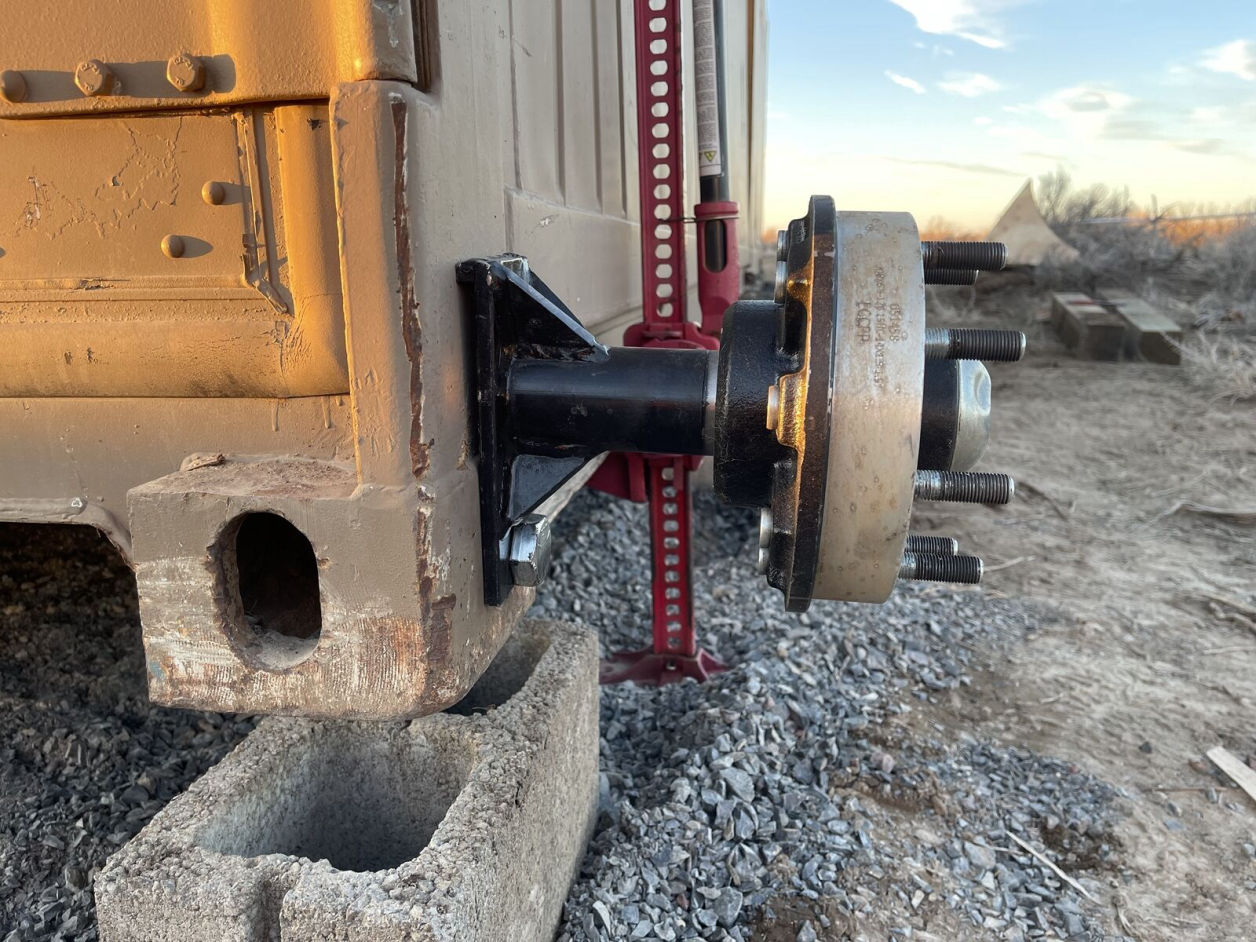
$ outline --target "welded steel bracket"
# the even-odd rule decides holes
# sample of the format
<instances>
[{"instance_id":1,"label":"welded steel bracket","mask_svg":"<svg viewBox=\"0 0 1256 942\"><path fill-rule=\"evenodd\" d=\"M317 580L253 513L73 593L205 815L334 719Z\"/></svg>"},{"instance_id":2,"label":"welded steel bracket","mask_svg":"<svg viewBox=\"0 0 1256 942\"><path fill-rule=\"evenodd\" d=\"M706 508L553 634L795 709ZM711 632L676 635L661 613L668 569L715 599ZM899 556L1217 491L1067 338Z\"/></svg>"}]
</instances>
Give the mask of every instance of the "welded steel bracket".
<instances>
[{"instance_id":1,"label":"welded steel bracket","mask_svg":"<svg viewBox=\"0 0 1256 942\"><path fill-rule=\"evenodd\" d=\"M514 584L509 563L509 547L512 529L598 453L579 445L525 451L510 429L508 380L511 362L518 354L534 358L595 361L610 355L551 289L530 270L526 257L508 254L494 257L470 259L457 265L457 280L468 287L472 307L477 385L475 413L485 603L498 606L507 598Z\"/></svg>"}]
</instances>

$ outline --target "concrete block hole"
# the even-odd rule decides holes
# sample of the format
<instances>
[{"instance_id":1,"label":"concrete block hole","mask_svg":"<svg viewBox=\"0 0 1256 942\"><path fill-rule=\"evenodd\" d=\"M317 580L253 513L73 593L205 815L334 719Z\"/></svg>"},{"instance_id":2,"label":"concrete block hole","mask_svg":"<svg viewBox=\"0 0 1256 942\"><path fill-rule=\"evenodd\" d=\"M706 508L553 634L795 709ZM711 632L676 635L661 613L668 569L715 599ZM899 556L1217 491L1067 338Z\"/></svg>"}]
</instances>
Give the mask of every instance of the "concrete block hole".
<instances>
[{"instance_id":1,"label":"concrete block hole","mask_svg":"<svg viewBox=\"0 0 1256 942\"><path fill-rule=\"evenodd\" d=\"M328 862L339 871L370 872L392 869L419 856L469 779L476 755L470 742L454 737L430 741L402 724L346 723L319 724L310 744L281 774L259 778L259 789L218 813L197 841L205 850L248 858L276 854ZM478 715L502 706L522 690L551 643L548 633L516 631L468 694L446 712L464 716Z\"/></svg>"},{"instance_id":2,"label":"concrete block hole","mask_svg":"<svg viewBox=\"0 0 1256 942\"><path fill-rule=\"evenodd\" d=\"M317 861L324 859L341 871L370 872L391 869L420 855L468 779L474 756L469 744L460 749L405 735L404 727L368 727L368 723L325 725L304 753L284 774L266 778L261 789L223 809L209 824L197 842L207 850L245 858L280 854Z\"/></svg>"},{"instance_id":3,"label":"concrete block hole","mask_svg":"<svg viewBox=\"0 0 1256 942\"><path fill-rule=\"evenodd\" d=\"M311 543L301 531L282 516L267 512L253 512L236 517L221 532L210 554L218 565L219 601L226 631L236 653L250 666L265 669L289 669L307 658L316 648L322 624L318 564Z\"/></svg>"},{"instance_id":4,"label":"concrete block hole","mask_svg":"<svg viewBox=\"0 0 1256 942\"><path fill-rule=\"evenodd\" d=\"M486 671L466 695L445 712L468 716L485 713L505 704L521 690L550 646L550 638L542 632L536 631L524 633L516 631L506 642Z\"/></svg>"}]
</instances>

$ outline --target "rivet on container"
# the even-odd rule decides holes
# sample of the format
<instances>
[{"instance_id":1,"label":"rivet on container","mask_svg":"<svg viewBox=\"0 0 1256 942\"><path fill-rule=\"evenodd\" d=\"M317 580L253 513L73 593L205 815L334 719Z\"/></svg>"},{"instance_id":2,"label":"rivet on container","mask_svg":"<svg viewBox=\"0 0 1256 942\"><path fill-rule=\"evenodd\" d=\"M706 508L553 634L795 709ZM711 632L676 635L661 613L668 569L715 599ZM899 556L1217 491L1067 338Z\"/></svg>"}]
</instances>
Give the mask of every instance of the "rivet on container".
<instances>
[{"instance_id":1,"label":"rivet on container","mask_svg":"<svg viewBox=\"0 0 1256 942\"><path fill-rule=\"evenodd\" d=\"M202 89L205 83L206 71L203 61L199 58L185 52L181 52L170 58L167 63L166 76L169 83L179 92L192 92Z\"/></svg>"},{"instance_id":2,"label":"rivet on container","mask_svg":"<svg viewBox=\"0 0 1256 942\"><path fill-rule=\"evenodd\" d=\"M114 85L114 76L110 68L99 60L89 59L78 64L75 71L74 78L75 84L84 95L91 97L108 94Z\"/></svg>"},{"instance_id":3,"label":"rivet on container","mask_svg":"<svg viewBox=\"0 0 1256 942\"><path fill-rule=\"evenodd\" d=\"M28 92L27 84L23 74L16 70L4 70L0 75L0 97L11 103L18 103L26 100Z\"/></svg>"},{"instance_id":4,"label":"rivet on container","mask_svg":"<svg viewBox=\"0 0 1256 942\"><path fill-rule=\"evenodd\" d=\"M221 182L215 181L207 181L203 186L201 192L204 202L210 205L221 205L224 201L226 197L226 191L224 186Z\"/></svg>"},{"instance_id":5,"label":"rivet on container","mask_svg":"<svg viewBox=\"0 0 1256 942\"><path fill-rule=\"evenodd\" d=\"M167 257L173 259L182 257L185 253L186 247L184 239L180 236L175 234L169 234L164 237L161 242L161 250Z\"/></svg>"}]
</instances>

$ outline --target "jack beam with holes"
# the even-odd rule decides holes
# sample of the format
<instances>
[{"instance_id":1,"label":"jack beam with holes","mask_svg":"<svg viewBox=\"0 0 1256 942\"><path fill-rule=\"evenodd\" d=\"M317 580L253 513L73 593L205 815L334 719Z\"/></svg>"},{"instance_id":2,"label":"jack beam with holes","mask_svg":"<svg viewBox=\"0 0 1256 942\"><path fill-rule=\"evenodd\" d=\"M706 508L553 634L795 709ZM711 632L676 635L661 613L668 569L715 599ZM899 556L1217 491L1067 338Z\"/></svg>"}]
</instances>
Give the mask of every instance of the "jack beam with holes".
<instances>
[{"instance_id":1,"label":"jack beam with holes","mask_svg":"<svg viewBox=\"0 0 1256 942\"><path fill-rule=\"evenodd\" d=\"M807 214L780 235L775 300L736 302L725 313L720 350L609 348L599 343L519 256L473 259L459 265L459 278L469 289L476 322L481 503L486 602L500 605L520 578L532 585L544 577L547 539L533 509L589 461L607 450L713 456L715 490L725 502L761 509L759 570L784 594L787 609L802 612L814 598L883 602L899 578L971 583L981 580L981 559L961 553L953 540L908 536L914 499L1007 503L1015 488L1007 475L971 472L989 437L990 378L981 360L1018 360L1024 353L1025 335L1014 331L925 329L925 284L1004 265L1005 249L996 243L921 243L913 217L898 213L838 212L828 197L813 197Z\"/></svg>"}]
</instances>

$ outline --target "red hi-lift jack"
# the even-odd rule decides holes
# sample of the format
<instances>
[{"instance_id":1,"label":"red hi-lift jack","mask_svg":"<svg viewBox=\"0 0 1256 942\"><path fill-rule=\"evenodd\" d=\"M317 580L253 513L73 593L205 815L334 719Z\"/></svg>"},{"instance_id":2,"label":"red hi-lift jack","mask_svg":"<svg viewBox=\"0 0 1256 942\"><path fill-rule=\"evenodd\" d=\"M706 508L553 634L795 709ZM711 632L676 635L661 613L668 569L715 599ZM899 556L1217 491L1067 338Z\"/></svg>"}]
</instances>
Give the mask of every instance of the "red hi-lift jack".
<instances>
[{"instance_id":1,"label":"red hi-lift jack","mask_svg":"<svg viewBox=\"0 0 1256 942\"><path fill-rule=\"evenodd\" d=\"M687 320L684 185L681 0L635 0L634 11L643 298L643 321L625 331L624 346L717 349L724 312L739 296L740 272L736 226L739 205L728 200L728 156L724 141L721 0L694 0L694 36L699 167L702 193L694 214L698 230L698 290L702 325ZM691 677L701 682L726 666L697 645L693 614L690 477L701 459L695 456L617 453L609 455L588 484L592 488L650 506L653 617L652 648L611 654L602 664L601 683L630 682L660 685Z\"/></svg>"}]
</instances>

